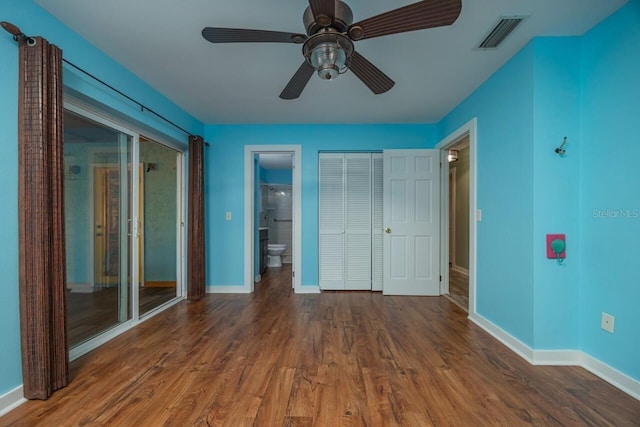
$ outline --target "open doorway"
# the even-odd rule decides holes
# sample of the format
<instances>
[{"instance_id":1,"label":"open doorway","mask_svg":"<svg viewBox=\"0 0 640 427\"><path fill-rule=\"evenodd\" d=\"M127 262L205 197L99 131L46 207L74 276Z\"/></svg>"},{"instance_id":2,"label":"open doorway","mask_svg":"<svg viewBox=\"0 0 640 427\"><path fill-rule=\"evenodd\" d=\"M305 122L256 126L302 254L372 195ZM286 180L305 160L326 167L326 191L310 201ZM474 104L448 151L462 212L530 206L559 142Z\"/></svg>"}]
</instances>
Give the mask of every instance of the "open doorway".
<instances>
[{"instance_id":1,"label":"open doorway","mask_svg":"<svg viewBox=\"0 0 640 427\"><path fill-rule=\"evenodd\" d=\"M449 200L449 261L448 265L449 279L449 291L447 297L467 311L469 306L469 183L470 158L469 153L469 136L465 135L462 139L448 148L447 161L449 168L449 190L448 194Z\"/></svg>"},{"instance_id":2,"label":"open doorway","mask_svg":"<svg viewBox=\"0 0 640 427\"><path fill-rule=\"evenodd\" d=\"M283 272L287 272L291 280L291 286L296 292L300 292L301 264L301 147L297 145L245 146L245 277L244 292L253 292L255 283L261 281L262 275L272 269L272 273L282 277Z\"/></svg>"},{"instance_id":3,"label":"open doorway","mask_svg":"<svg viewBox=\"0 0 640 427\"><path fill-rule=\"evenodd\" d=\"M476 209L476 119L472 119L440 142L436 147L441 150L441 220L441 270L442 274L441 293L468 312L471 318L475 314L476 286L476 221L478 213Z\"/></svg>"},{"instance_id":4,"label":"open doorway","mask_svg":"<svg viewBox=\"0 0 640 427\"><path fill-rule=\"evenodd\" d=\"M257 224L260 237L259 249L254 251L254 255L258 260L258 273L256 277L256 282L260 281L262 275L268 270L290 268L292 263L293 209L292 187L293 153L262 153L257 155L257 171L256 202Z\"/></svg>"}]
</instances>

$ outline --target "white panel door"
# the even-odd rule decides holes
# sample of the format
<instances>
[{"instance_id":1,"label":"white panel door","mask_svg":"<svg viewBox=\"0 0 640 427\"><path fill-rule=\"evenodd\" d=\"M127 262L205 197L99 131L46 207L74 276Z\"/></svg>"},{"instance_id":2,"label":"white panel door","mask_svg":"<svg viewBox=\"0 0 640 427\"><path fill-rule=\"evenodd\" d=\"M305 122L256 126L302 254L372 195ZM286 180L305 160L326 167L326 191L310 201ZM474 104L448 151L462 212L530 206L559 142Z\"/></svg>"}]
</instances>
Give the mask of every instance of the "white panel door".
<instances>
[{"instance_id":1,"label":"white panel door","mask_svg":"<svg viewBox=\"0 0 640 427\"><path fill-rule=\"evenodd\" d=\"M344 154L323 153L319 158L319 285L322 290L344 290L345 247L344 194Z\"/></svg>"},{"instance_id":2,"label":"white panel door","mask_svg":"<svg viewBox=\"0 0 640 427\"><path fill-rule=\"evenodd\" d=\"M383 150L383 176L384 221L385 231L383 239L383 274L384 278L383 289L384 294L393 295L439 295L440 288L439 255L439 191L440 163L438 150Z\"/></svg>"},{"instance_id":3,"label":"white panel door","mask_svg":"<svg viewBox=\"0 0 640 427\"><path fill-rule=\"evenodd\" d=\"M345 247L346 258L344 290L371 290L371 153L347 153L345 157Z\"/></svg>"}]
</instances>

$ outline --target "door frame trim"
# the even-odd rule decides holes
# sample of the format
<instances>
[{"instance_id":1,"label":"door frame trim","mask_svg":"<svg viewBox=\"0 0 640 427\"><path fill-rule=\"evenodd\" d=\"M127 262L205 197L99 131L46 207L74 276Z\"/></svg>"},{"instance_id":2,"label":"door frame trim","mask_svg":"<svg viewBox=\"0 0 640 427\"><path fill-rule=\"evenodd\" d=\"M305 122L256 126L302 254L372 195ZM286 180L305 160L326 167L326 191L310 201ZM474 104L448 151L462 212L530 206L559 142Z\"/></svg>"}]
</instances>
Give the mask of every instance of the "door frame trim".
<instances>
[{"instance_id":1,"label":"door frame trim","mask_svg":"<svg viewBox=\"0 0 640 427\"><path fill-rule=\"evenodd\" d=\"M449 247L448 253L450 254L449 264L452 266L455 265L455 261L456 257L455 252L455 239L457 231L456 228L456 214L455 210L457 203L456 204L457 188L456 180L457 178L457 169L455 166L449 168L449 177L450 181L453 185L449 187L449 203L447 206L447 210L451 205L451 199L453 199L453 205L454 209L453 212L449 211L449 230L452 231L448 237ZM453 179L450 178L453 176ZM442 200L444 201L444 197Z\"/></svg>"},{"instance_id":2,"label":"door frame trim","mask_svg":"<svg viewBox=\"0 0 640 427\"><path fill-rule=\"evenodd\" d=\"M292 278L294 293L301 293L302 263L302 230L301 226L302 212L301 200L302 196L301 186L302 176L302 145L245 145L244 150L244 272L244 285L241 292L250 293L254 291L254 280L255 276L254 267L255 240L254 227L254 203L255 181L254 158L255 154L270 153L293 153L292 188L293 201L292 212L293 223L292 228L293 261L292 268L294 274Z\"/></svg>"},{"instance_id":3,"label":"door frame trim","mask_svg":"<svg viewBox=\"0 0 640 427\"><path fill-rule=\"evenodd\" d=\"M442 295L449 293L449 270L448 266L449 260L449 234L448 230L449 224L449 207L448 203L449 191L449 165L447 159L447 150L465 137L469 136L469 153L470 157L469 174L469 303L468 312L469 316L476 315L476 299L477 225L476 217L477 203L477 118L474 117L444 138L435 147L441 150L441 213L441 238L440 242L442 279L440 287Z\"/></svg>"}]
</instances>

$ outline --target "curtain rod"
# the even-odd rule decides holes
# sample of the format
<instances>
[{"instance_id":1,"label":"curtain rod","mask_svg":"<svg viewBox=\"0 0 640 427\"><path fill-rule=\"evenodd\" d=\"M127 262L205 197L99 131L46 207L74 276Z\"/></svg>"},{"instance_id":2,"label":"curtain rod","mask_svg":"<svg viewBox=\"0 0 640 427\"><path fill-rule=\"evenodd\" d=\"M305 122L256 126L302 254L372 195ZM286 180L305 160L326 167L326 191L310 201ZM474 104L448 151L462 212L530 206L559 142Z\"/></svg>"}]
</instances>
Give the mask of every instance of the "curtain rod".
<instances>
[{"instance_id":1,"label":"curtain rod","mask_svg":"<svg viewBox=\"0 0 640 427\"><path fill-rule=\"evenodd\" d=\"M196 136L182 127L141 103L92 74L64 58L63 57L62 61L91 78L112 90L140 107L142 112L147 111L186 134L190 137L195 139ZM15 41L24 40L30 45L35 44L35 40L21 32L19 28L12 24L5 21L0 22L0 26L12 35ZM209 143L205 142L205 146L209 146Z\"/></svg>"}]
</instances>

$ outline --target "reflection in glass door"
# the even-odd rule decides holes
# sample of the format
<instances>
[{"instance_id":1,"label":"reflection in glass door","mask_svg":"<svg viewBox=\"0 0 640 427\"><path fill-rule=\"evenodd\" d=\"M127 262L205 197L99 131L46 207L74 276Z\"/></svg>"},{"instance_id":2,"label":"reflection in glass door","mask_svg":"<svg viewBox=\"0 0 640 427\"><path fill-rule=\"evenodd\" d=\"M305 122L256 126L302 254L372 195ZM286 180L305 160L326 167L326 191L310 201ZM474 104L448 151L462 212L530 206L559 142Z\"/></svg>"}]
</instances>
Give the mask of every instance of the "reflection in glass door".
<instances>
[{"instance_id":1,"label":"reflection in glass door","mask_svg":"<svg viewBox=\"0 0 640 427\"><path fill-rule=\"evenodd\" d=\"M175 150L141 136L139 146L141 175L139 183L140 191L141 245L139 291L139 314L143 315L179 296L178 232L179 204L179 174L181 154Z\"/></svg>"},{"instance_id":2,"label":"reflection in glass door","mask_svg":"<svg viewBox=\"0 0 640 427\"><path fill-rule=\"evenodd\" d=\"M76 346L131 319L130 289L131 281L130 231L132 212L132 158L133 136L106 124L85 117L65 109L64 155L65 169L65 210L67 277L67 322L70 348Z\"/></svg>"},{"instance_id":3,"label":"reflection in glass door","mask_svg":"<svg viewBox=\"0 0 640 427\"><path fill-rule=\"evenodd\" d=\"M182 152L141 136L136 132L69 102L65 107L64 152L67 285L67 325L71 358L81 355L136 324L142 317L163 309L182 298L182 210Z\"/></svg>"}]
</instances>

